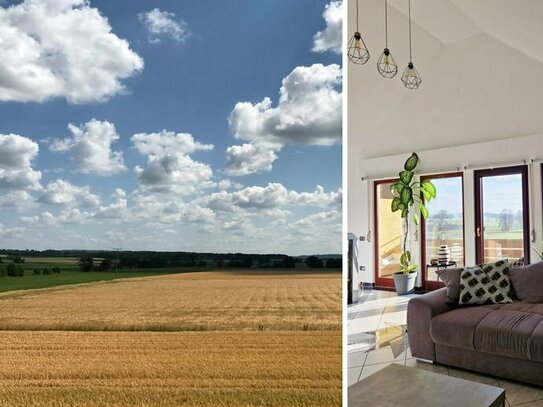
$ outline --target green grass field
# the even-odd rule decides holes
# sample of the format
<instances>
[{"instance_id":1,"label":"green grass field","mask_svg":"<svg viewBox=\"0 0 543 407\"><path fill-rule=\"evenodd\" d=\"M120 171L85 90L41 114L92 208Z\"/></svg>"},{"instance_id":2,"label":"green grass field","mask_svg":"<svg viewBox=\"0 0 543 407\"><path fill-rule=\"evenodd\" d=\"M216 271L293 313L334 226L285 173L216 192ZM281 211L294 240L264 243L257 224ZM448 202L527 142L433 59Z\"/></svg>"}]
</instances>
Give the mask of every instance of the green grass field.
<instances>
[{"instance_id":1,"label":"green grass field","mask_svg":"<svg viewBox=\"0 0 543 407\"><path fill-rule=\"evenodd\" d=\"M137 269L119 269L116 276L114 270L103 271L81 272L77 264L77 258L71 257L25 257L25 262L21 265L26 269L23 277L0 277L0 293L9 291L48 288L57 286L88 283L99 281L107 281L122 278L127 278L153 276L200 271L210 271L210 268L192 267L155 268ZM58 266L62 272L58 274L44 275L33 275L34 269L52 268ZM297 265L296 269L283 269L287 273L307 271L309 273L314 272L303 263ZM6 260L5 256L1 256L3 261L2 265L7 265L10 261ZM94 265L98 266L101 259L94 258ZM271 273L276 273L281 271L282 269L274 269L269 271ZM265 268L258 272L267 272ZM242 271L250 274L251 270ZM224 269L226 272L230 269Z\"/></svg>"},{"instance_id":2,"label":"green grass field","mask_svg":"<svg viewBox=\"0 0 543 407\"><path fill-rule=\"evenodd\" d=\"M24 277L0 277L0 293L9 291L46 288L65 285L88 283L99 281L106 281L121 278L125 278L153 276L206 270L202 268L160 268L138 269L120 269L116 276L114 270L103 271L81 272L77 265L77 258L61 258L27 257L22 265L26 271ZM56 266L61 269L61 273L48 275L33 275L33 269L52 268ZM4 259L3 266L9 262ZM100 264L95 258L95 265Z\"/></svg>"},{"instance_id":3,"label":"green grass field","mask_svg":"<svg viewBox=\"0 0 543 407\"><path fill-rule=\"evenodd\" d=\"M154 276L195 271L200 271L193 269L183 269L177 268L175 269L161 268L158 269L121 270L116 277L114 271L97 272L63 271L59 274L45 275L32 275L32 270L26 270L24 277L0 277L0 293L9 291L31 289L46 288L65 285L88 283L99 281L104 281L123 278Z\"/></svg>"}]
</instances>

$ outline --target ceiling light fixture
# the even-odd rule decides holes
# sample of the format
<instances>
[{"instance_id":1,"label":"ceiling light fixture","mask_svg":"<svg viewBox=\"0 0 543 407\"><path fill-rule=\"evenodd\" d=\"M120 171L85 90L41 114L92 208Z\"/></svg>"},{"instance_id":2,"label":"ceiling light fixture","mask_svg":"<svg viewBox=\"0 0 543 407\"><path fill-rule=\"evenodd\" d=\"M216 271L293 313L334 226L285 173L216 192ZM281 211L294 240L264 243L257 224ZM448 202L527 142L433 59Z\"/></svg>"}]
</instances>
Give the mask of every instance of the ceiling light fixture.
<instances>
[{"instance_id":1,"label":"ceiling light fixture","mask_svg":"<svg viewBox=\"0 0 543 407\"><path fill-rule=\"evenodd\" d=\"M409 89L417 89L421 85L422 81L418 72L415 68L412 59L412 45L411 22L411 0L408 0L409 14L409 49L410 61L407 66L401 78L402 81L405 87Z\"/></svg>"},{"instance_id":2,"label":"ceiling light fixture","mask_svg":"<svg viewBox=\"0 0 543 407\"><path fill-rule=\"evenodd\" d=\"M388 17L387 13L388 9L387 0L385 0L385 46L384 50L379 59L377 63L377 69L380 75L386 78L391 78L395 77L398 71L398 67L388 47Z\"/></svg>"},{"instance_id":3,"label":"ceiling light fixture","mask_svg":"<svg viewBox=\"0 0 543 407\"><path fill-rule=\"evenodd\" d=\"M361 65L365 64L369 59L370 55L365 43L362 38L358 26L358 0L356 0L356 30L354 34L351 38L348 44L348 48L347 52L348 58L353 63Z\"/></svg>"}]
</instances>

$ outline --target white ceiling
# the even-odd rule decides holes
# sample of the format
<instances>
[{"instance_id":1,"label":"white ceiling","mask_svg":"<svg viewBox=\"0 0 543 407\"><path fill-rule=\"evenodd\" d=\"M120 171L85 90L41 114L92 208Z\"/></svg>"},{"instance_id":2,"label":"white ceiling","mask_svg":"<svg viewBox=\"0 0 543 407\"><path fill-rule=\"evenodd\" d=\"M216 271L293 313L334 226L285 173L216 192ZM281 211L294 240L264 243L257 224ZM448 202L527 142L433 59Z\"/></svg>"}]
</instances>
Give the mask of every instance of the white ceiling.
<instances>
[{"instance_id":1,"label":"white ceiling","mask_svg":"<svg viewBox=\"0 0 543 407\"><path fill-rule=\"evenodd\" d=\"M384 28L383 24L384 0L359 0L360 14L360 31L370 50L371 60L364 66L348 64L349 153L351 157L366 158L543 133L543 0L412 0L413 34L413 61L424 81L418 90L406 90L399 78L409 59L408 50L407 0L389 0L389 47L400 68L396 79L384 79L377 73L375 64L384 46ZM355 0L347 0L349 5L348 34L355 30Z\"/></svg>"}]
</instances>

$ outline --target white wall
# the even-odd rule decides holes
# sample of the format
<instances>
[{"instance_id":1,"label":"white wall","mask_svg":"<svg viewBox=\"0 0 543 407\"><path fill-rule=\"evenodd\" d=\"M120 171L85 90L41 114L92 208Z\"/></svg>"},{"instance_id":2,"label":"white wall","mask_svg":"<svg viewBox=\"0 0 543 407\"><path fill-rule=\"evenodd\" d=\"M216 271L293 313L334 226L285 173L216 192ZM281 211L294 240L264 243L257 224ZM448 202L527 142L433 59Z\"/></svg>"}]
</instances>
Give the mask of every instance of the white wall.
<instances>
[{"instance_id":1,"label":"white wall","mask_svg":"<svg viewBox=\"0 0 543 407\"><path fill-rule=\"evenodd\" d=\"M543 134L445 148L417 152L420 158L419 174L434 174L442 172L462 171L464 175L464 199L465 245L466 264L475 264L475 230L473 169L515 165L535 161L530 166L530 188L531 198L530 213L531 227L535 232L534 247L541 248L543 232L542 176L540 163L543 158ZM359 265L365 267L365 272L360 272L361 282L374 282L374 253L373 186L373 180L395 177L409 154L402 154L377 158L365 159L360 155L354 158L350 153L349 160L348 193L347 197L348 213L348 232L358 236L366 236L370 231L371 241L358 241ZM415 261L420 261L420 243L412 241L412 249Z\"/></svg>"}]
</instances>

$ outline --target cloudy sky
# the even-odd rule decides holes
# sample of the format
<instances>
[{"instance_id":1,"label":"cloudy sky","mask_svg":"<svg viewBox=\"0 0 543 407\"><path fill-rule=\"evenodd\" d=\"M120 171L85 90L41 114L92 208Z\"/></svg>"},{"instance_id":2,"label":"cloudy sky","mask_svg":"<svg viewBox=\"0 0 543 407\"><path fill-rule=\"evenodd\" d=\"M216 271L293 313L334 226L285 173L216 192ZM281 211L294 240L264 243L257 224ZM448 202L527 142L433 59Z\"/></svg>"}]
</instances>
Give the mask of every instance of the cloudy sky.
<instances>
[{"instance_id":1,"label":"cloudy sky","mask_svg":"<svg viewBox=\"0 0 543 407\"><path fill-rule=\"evenodd\" d=\"M341 245L341 3L329 0L189 1L26 0L1 2L0 15L0 246L7 248L80 248L263 252L281 252L291 254L339 252Z\"/></svg>"}]
</instances>

